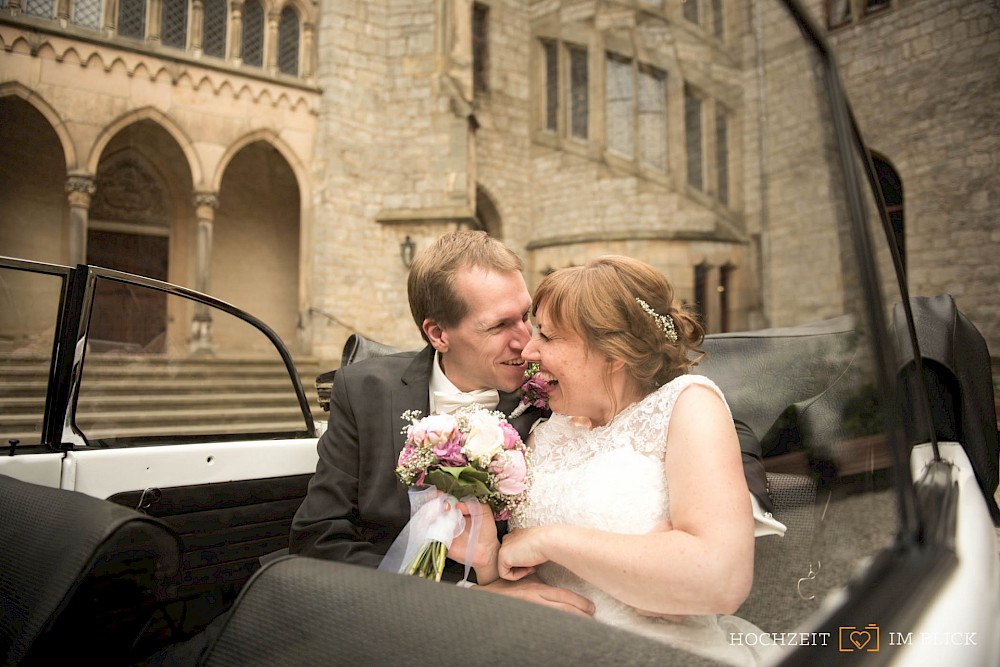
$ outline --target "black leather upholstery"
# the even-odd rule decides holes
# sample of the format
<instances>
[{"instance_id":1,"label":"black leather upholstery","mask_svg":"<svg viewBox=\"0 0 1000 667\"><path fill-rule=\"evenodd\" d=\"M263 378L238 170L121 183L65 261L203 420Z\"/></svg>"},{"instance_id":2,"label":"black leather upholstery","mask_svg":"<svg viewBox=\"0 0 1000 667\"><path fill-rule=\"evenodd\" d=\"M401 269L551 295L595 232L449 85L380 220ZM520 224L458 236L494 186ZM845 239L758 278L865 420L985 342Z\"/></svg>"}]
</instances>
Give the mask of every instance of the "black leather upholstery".
<instances>
[{"instance_id":1,"label":"black leather upholstery","mask_svg":"<svg viewBox=\"0 0 1000 667\"><path fill-rule=\"evenodd\" d=\"M372 357L390 355L401 351L397 348L372 340L359 334L351 334L345 344L342 354L341 367ZM330 398L336 369L322 373L316 377L315 382L319 404L323 410L328 412L330 407Z\"/></svg>"},{"instance_id":2,"label":"black leather upholstery","mask_svg":"<svg viewBox=\"0 0 1000 667\"><path fill-rule=\"evenodd\" d=\"M210 667L271 667L279 665L432 665L439 667L464 667L481 664L542 665L549 667L589 665L700 665L715 664L677 651L660 642L584 618L501 595L408 577L343 563L291 556L264 566L245 587L222 631L200 664Z\"/></svg>"},{"instance_id":3,"label":"black leather upholstery","mask_svg":"<svg viewBox=\"0 0 1000 667\"><path fill-rule=\"evenodd\" d=\"M749 332L708 335L704 343L705 357L693 371L711 378L723 391L735 419L746 424L760 440L764 459L803 445L786 437L779 419L796 405L798 413L810 408L815 412L828 407L827 403L816 404L815 399L845 378L854 358L856 334L850 317L841 317L799 327L767 329ZM829 426L836 427L839 419L829 419ZM822 445L813 441L809 446L817 450Z\"/></svg>"},{"instance_id":4,"label":"black leather upholstery","mask_svg":"<svg viewBox=\"0 0 1000 667\"><path fill-rule=\"evenodd\" d=\"M997 418L989 350L983 337L967 317L959 311L952 296L945 294L932 297L916 297L911 299L911 307L922 357L924 377L928 392L936 437L942 441L956 441L961 443L969 456L976 478L983 492L995 524L1000 525L1000 511L994 497L1000 478L1000 435L997 430ZM900 370L904 386L910 392L916 391L916 366L904 327L897 325L895 331L902 366ZM928 428L914 409L915 399L904 400L908 440L913 444L928 441ZM894 321L902 322L902 309L898 304L894 311Z\"/></svg>"},{"instance_id":5,"label":"black leather upholstery","mask_svg":"<svg viewBox=\"0 0 1000 667\"><path fill-rule=\"evenodd\" d=\"M400 352L399 349L367 338L358 334L352 334L348 339L343 350L341 362L341 366L345 366L358 361L372 357L385 356Z\"/></svg>"},{"instance_id":6,"label":"black leather upholstery","mask_svg":"<svg viewBox=\"0 0 1000 667\"><path fill-rule=\"evenodd\" d=\"M164 598L178 566L180 546L176 535L161 522L129 509L79 493L43 487L0 474L0 665L42 665L88 663L107 665L127 664L137 656L132 651Z\"/></svg>"}]
</instances>

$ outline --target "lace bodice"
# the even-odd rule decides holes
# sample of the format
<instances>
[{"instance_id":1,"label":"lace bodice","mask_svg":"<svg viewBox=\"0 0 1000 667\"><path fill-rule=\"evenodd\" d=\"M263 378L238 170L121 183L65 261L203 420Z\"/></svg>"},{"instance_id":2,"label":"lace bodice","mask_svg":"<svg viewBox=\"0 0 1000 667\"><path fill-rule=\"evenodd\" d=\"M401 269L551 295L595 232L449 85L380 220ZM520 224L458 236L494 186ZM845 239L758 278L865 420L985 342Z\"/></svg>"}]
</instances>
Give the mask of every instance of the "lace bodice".
<instances>
[{"instance_id":1,"label":"lace bodice","mask_svg":"<svg viewBox=\"0 0 1000 667\"><path fill-rule=\"evenodd\" d=\"M576 423L566 416L557 414L535 429L532 462L533 477L527 505L515 525L531 526L557 524L573 524L622 533L639 534L649 532L659 523L669 518L669 498L664 469L667 433L672 409L683 390L695 384L710 387L722 397L722 393L712 381L700 375L682 375L641 400L627 407L606 425L591 429Z\"/></svg>"},{"instance_id":2,"label":"lace bodice","mask_svg":"<svg viewBox=\"0 0 1000 667\"><path fill-rule=\"evenodd\" d=\"M683 391L694 384L709 387L725 400L719 388L705 376L689 374L676 378L642 400L625 408L607 425L590 429L558 413L535 429L528 502L511 524L513 528L559 524L578 525L616 533L643 534L651 531L670 517L664 462L669 424L674 405ZM734 664L756 664L758 657L755 652L728 642L729 632L754 632L759 630L747 622L731 616L691 616L679 623L648 617L583 580L561 566L550 562L539 567L538 575L550 585L570 589L595 602L597 620L644 634L706 656Z\"/></svg>"}]
</instances>

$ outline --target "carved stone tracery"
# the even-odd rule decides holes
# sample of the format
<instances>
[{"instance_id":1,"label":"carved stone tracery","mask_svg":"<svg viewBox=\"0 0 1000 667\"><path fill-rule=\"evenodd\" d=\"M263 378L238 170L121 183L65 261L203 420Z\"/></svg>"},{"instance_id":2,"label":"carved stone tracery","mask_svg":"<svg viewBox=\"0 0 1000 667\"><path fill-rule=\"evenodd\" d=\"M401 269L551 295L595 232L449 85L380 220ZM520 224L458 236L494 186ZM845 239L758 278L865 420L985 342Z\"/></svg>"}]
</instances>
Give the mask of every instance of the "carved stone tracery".
<instances>
[{"instance_id":1,"label":"carved stone tracery","mask_svg":"<svg viewBox=\"0 0 1000 667\"><path fill-rule=\"evenodd\" d=\"M102 166L98 171L96 189L91 208L91 217L95 219L118 221L168 228L170 223L170 215L167 205L168 198L164 187L155 174L134 157L127 156Z\"/></svg>"}]
</instances>

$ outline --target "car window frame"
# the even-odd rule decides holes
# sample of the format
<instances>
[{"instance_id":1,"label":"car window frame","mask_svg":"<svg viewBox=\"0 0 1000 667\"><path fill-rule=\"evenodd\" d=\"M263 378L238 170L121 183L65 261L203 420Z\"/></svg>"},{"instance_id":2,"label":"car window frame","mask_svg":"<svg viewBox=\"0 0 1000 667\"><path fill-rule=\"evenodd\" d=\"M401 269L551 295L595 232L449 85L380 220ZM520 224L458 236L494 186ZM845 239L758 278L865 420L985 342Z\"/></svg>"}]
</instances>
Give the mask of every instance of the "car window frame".
<instances>
[{"instance_id":1,"label":"car window frame","mask_svg":"<svg viewBox=\"0 0 1000 667\"><path fill-rule=\"evenodd\" d=\"M73 422L79 394L97 283L101 279L144 287L209 306L245 322L262 333L276 350L291 381L302 418L303 429L292 431L271 431L264 433L217 434L198 436L198 442L242 441L256 439L317 438L316 428L308 398L290 353L281 338L263 321L223 300L180 286L154 279L96 266L82 264L75 267L0 256L0 267L62 277L63 281L59 303L48 374L44 413L39 444L52 453L81 447L90 448L92 444ZM129 446L180 444L184 442L169 436L138 436L129 439Z\"/></svg>"}]
</instances>

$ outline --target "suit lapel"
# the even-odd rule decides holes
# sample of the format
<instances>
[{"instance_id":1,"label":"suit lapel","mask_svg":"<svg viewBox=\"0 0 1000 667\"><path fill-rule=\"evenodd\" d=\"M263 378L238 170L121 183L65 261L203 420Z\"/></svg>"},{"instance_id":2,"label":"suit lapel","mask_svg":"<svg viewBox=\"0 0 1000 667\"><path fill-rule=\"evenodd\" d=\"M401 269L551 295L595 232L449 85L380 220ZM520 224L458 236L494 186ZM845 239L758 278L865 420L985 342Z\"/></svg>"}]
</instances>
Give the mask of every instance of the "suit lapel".
<instances>
[{"instance_id":1,"label":"suit lapel","mask_svg":"<svg viewBox=\"0 0 1000 667\"><path fill-rule=\"evenodd\" d=\"M429 385L432 365L434 357L434 350L431 346L427 346L416 355L401 377L399 386L392 392L392 408L390 416L394 444L396 453L402 450L405 440L402 429L406 424L400 417L407 410L420 410L425 417L429 411Z\"/></svg>"}]
</instances>

